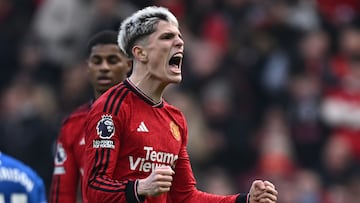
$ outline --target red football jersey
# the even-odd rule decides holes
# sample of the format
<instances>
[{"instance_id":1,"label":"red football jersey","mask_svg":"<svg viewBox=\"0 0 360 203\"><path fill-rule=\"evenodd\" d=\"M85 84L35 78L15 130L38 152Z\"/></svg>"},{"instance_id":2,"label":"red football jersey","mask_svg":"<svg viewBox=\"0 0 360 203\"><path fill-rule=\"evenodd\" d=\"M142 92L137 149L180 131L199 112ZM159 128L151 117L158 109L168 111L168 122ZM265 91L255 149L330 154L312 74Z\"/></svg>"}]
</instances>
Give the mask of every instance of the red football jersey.
<instances>
[{"instance_id":1,"label":"red football jersey","mask_svg":"<svg viewBox=\"0 0 360 203\"><path fill-rule=\"evenodd\" d=\"M83 167L82 158L85 147L84 128L86 117L91 107L92 101L77 108L69 117L64 120L57 142L57 148L55 158L55 164L53 177L51 185L50 196L50 203L76 203L77 195L77 190L83 174Z\"/></svg>"},{"instance_id":2,"label":"red football jersey","mask_svg":"<svg viewBox=\"0 0 360 203\"><path fill-rule=\"evenodd\" d=\"M187 125L183 114L165 101L156 104L129 81L129 79L113 87L99 98L97 99L89 113L86 125L84 165L85 171L83 182L83 191L89 203L104 202L108 203L137 202L153 203L186 202L195 203L200 202L215 203L246 202L246 196L240 195L219 196L206 193L197 190L186 147L187 141ZM170 192L154 197L138 197L136 193L137 180L148 177L155 167L162 165L168 165L174 168L175 173Z\"/></svg>"}]
</instances>

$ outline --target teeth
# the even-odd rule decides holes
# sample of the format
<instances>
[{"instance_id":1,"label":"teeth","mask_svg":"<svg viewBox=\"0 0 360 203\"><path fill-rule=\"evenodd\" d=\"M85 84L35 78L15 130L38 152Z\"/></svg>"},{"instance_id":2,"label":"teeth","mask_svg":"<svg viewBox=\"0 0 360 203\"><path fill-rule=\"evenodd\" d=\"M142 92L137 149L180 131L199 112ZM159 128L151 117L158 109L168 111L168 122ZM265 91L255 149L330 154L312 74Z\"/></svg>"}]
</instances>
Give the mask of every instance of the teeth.
<instances>
[{"instance_id":1,"label":"teeth","mask_svg":"<svg viewBox=\"0 0 360 203\"><path fill-rule=\"evenodd\" d=\"M176 53L178 54L173 55L173 57L182 57L182 54L180 53Z\"/></svg>"}]
</instances>

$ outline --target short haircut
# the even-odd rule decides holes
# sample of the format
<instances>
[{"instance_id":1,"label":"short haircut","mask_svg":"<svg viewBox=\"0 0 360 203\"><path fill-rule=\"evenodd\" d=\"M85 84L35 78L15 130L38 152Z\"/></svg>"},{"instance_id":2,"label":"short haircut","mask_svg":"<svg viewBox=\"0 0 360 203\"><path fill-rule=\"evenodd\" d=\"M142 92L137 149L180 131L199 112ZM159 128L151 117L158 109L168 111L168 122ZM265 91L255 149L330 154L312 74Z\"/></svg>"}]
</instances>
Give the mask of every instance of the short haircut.
<instances>
[{"instance_id":1,"label":"short haircut","mask_svg":"<svg viewBox=\"0 0 360 203\"><path fill-rule=\"evenodd\" d=\"M86 52L87 56L88 57L89 57L92 51L92 48L97 45L104 44L111 44L118 45L117 40L118 33L116 31L110 30L107 30L96 33L94 36L93 35L90 39L87 44ZM120 49L119 51L121 52Z\"/></svg>"},{"instance_id":2,"label":"short haircut","mask_svg":"<svg viewBox=\"0 0 360 203\"><path fill-rule=\"evenodd\" d=\"M136 42L143 37L151 34L156 31L156 26L160 20L163 20L171 23L178 27L180 27L176 18L168 9L163 7L150 6L136 12L124 20L120 26L118 37L118 43L120 48L127 56L131 58L133 57L132 53L132 49Z\"/></svg>"}]
</instances>

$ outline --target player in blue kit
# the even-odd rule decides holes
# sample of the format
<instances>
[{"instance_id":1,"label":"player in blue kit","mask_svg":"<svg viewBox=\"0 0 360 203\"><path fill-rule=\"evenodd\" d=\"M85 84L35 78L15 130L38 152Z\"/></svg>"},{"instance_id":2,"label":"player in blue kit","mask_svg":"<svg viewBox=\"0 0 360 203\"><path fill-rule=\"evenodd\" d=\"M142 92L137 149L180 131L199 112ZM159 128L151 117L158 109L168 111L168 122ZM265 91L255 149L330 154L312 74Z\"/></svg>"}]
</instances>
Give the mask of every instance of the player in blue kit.
<instances>
[{"instance_id":1,"label":"player in blue kit","mask_svg":"<svg viewBox=\"0 0 360 203\"><path fill-rule=\"evenodd\" d=\"M0 203L47 203L46 196L45 187L42 179L29 167L23 163L16 159L5 154L0 152Z\"/></svg>"}]
</instances>

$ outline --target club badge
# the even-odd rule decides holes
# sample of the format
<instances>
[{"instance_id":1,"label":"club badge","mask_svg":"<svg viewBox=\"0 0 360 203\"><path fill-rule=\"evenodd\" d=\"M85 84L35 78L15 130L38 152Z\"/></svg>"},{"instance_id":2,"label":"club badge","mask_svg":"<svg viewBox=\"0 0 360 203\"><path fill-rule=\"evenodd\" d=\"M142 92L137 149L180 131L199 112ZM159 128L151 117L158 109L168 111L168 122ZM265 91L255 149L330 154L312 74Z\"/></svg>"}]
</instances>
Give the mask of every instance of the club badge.
<instances>
[{"instance_id":1,"label":"club badge","mask_svg":"<svg viewBox=\"0 0 360 203\"><path fill-rule=\"evenodd\" d=\"M176 125L172 120L169 125L170 125L170 130L174 138L178 141L180 141L180 131L178 125Z\"/></svg>"}]
</instances>

